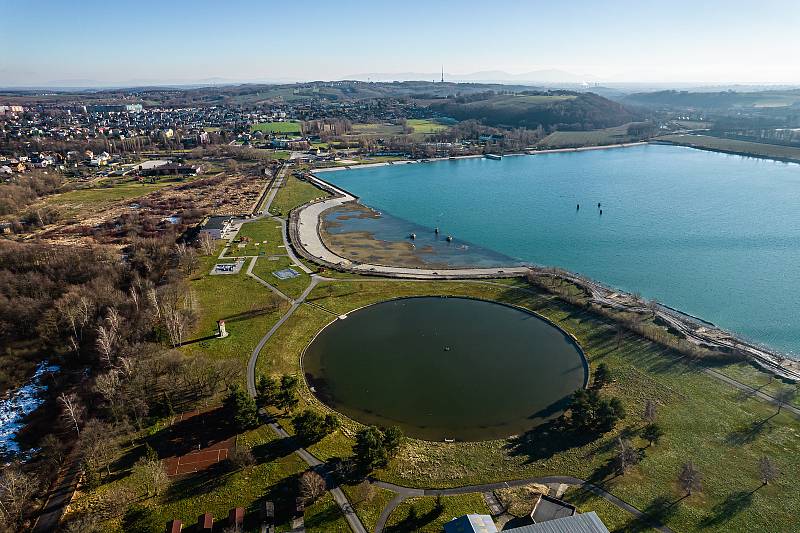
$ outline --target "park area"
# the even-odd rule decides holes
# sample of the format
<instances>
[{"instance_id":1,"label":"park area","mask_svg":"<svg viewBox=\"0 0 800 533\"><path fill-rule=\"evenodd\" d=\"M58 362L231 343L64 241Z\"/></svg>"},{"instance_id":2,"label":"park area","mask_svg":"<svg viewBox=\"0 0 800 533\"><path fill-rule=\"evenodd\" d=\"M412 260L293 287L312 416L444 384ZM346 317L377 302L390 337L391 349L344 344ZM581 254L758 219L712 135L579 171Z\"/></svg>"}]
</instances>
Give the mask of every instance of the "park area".
<instances>
[{"instance_id":1,"label":"park area","mask_svg":"<svg viewBox=\"0 0 800 533\"><path fill-rule=\"evenodd\" d=\"M259 132L281 134L301 134L301 123L296 121L280 121L278 122L266 122L254 124L251 127L251 132Z\"/></svg>"}]
</instances>

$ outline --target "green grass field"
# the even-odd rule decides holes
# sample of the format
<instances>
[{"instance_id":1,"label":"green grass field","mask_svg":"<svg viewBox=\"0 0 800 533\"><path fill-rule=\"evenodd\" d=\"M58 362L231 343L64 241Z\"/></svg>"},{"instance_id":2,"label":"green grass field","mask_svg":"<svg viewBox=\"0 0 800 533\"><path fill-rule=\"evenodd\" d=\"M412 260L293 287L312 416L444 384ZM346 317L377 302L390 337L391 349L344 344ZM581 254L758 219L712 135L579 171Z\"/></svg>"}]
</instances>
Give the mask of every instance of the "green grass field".
<instances>
[{"instance_id":1,"label":"green grass field","mask_svg":"<svg viewBox=\"0 0 800 533\"><path fill-rule=\"evenodd\" d=\"M234 242L226 254L226 257L271 255L282 255L286 254L283 242L281 223L269 218L263 218L261 219L243 224L234 241L244 238L250 239L245 242ZM240 244L245 244L245 246L240 248Z\"/></svg>"},{"instance_id":2,"label":"green grass field","mask_svg":"<svg viewBox=\"0 0 800 533\"><path fill-rule=\"evenodd\" d=\"M270 207L270 212L280 216L287 216L292 209L318 198L329 197L328 193L318 188L306 181L301 180L293 176L289 176L285 181L284 185L279 189Z\"/></svg>"},{"instance_id":3,"label":"green grass field","mask_svg":"<svg viewBox=\"0 0 800 533\"><path fill-rule=\"evenodd\" d=\"M407 125L413 129L413 133L418 134L432 134L447 130L450 127L428 119L407 119Z\"/></svg>"},{"instance_id":4,"label":"green grass field","mask_svg":"<svg viewBox=\"0 0 800 533\"><path fill-rule=\"evenodd\" d=\"M401 503L389 517L385 529L386 533L403 533L411 531L423 533L438 533L442 531L444 524L453 518L469 513L489 514L489 510L480 494L471 493L457 496L442 496L441 501L441 509L436 509L436 497L428 496L408 499Z\"/></svg>"},{"instance_id":5,"label":"green grass field","mask_svg":"<svg viewBox=\"0 0 800 533\"><path fill-rule=\"evenodd\" d=\"M266 133L299 134L301 133L301 126L300 122L294 121L286 121L284 122L269 122L253 124L251 127L251 132L258 132L258 131Z\"/></svg>"},{"instance_id":6,"label":"green grass field","mask_svg":"<svg viewBox=\"0 0 800 533\"><path fill-rule=\"evenodd\" d=\"M675 144L716 151L766 158L772 158L787 161L800 162L800 147L794 147L721 138L705 135L685 135L677 134L658 137L654 140L666 141Z\"/></svg>"},{"instance_id":7,"label":"green grass field","mask_svg":"<svg viewBox=\"0 0 800 533\"><path fill-rule=\"evenodd\" d=\"M387 469L376 472L377 476L388 481L420 487L442 487L535 476L567 474L601 482L605 488L639 508L658 516L677 531L735 531L744 528L787 530L794 521L791 509L800 508L800 494L793 490L789 475L762 489L756 472L759 457L769 455L786 472L790 471L800 449L800 422L766 403L744 395L708 375L676 353L631 334L625 337L617 349L614 326L597 316L545 296L521 292L510 284L397 282L335 283L322 284L311 295L312 301L336 315L390 297L419 294L446 294L482 297L521 305L542 314L576 335L592 364L607 362L616 380L608 391L620 397L629 414L616 430L588 443L574 443L557 434L539 435L534 431L529 442L497 441L449 444L409 440ZM298 356L315 333L335 317L318 309L303 305L266 345L259 359L259 372L298 373ZM647 444L636 436L642 425L639 418L645 399L654 399L659 407L659 422L667 434L659 444L646 449L645 459L625 476L607 476L617 434L627 433L643 449ZM674 482L681 463L690 458L704 474L704 492L683 500ZM348 457L352 443L348 436L357 425L347 420L343 430L310 448L321 458ZM305 388L300 408L325 409ZM621 515L612 519L635 529L642 526Z\"/></svg>"},{"instance_id":8,"label":"green grass field","mask_svg":"<svg viewBox=\"0 0 800 533\"><path fill-rule=\"evenodd\" d=\"M286 308L285 302L281 301L267 288L245 274L247 262L237 275L208 275L211 269L218 261L215 255L201 258L199 266L189 281L189 290L196 303L197 323L192 332L186 336L187 343L181 350L190 355L203 355L216 358L240 360L243 364L264 333L277 321ZM229 336L223 339L212 338L216 332L218 319L224 319Z\"/></svg>"},{"instance_id":9,"label":"green grass field","mask_svg":"<svg viewBox=\"0 0 800 533\"><path fill-rule=\"evenodd\" d=\"M288 256L275 256L275 258L265 257L259 257L253 271L259 277L277 288L282 292L292 298L299 297L311 281L309 275L304 272L290 260ZM291 268L300 274L297 277L284 280L280 279L273 274L273 272L287 268Z\"/></svg>"}]
</instances>

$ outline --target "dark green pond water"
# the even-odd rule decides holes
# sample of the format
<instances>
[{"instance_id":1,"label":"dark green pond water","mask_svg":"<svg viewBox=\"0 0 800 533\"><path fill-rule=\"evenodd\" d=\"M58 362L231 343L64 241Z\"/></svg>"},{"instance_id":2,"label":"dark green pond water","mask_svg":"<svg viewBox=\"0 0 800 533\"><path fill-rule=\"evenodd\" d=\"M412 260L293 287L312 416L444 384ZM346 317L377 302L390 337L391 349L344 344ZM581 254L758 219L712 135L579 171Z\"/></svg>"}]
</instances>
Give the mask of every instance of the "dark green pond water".
<instances>
[{"instance_id":1,"label":"dark green pond water","mask_svg":"<svg viewBox=\"0 0 800 533\"><path fill-rule=\"evenodd\" d=\"M463 298L419 297L383 302L351 313L347 319L336 321L320 332L306 350L303 362L307 380L321 400L333 408L362 423L382 426L397 425L409 436L430 440L490 440L521 433L561 413L569 396L584 384L586 373L584 359L578 346L564 333L533 314L497 303Z\"/></svg>"}]
</instances>

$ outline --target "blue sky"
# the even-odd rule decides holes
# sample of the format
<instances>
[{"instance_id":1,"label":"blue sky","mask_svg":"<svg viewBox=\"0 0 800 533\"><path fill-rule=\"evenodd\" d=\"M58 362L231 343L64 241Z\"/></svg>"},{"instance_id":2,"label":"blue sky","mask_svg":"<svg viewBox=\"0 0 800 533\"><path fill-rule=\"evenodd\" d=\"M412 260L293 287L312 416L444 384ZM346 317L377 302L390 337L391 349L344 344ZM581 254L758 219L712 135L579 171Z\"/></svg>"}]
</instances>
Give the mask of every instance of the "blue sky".
<instances>
[{"instance_id":1,"label":"blue sky","mask_svg":"<svg viewBox=\"0 0 800 533\"><path fill-rule=\"evenodd\" d=\"M590 81L621 82L800 82L800 1L794 0L557 1L443 0L389 2L376 0L296 1L134 1L0 0L0 11L5 22L0 39L0 86L90 81L111 84L137 81L186 82L216 78L240 81L330 79L370 72L437 72L443 64L447 73L460 74L497 69L514 74L544 69L560 69L580 75Z\"/></svg>"}]
</instances>

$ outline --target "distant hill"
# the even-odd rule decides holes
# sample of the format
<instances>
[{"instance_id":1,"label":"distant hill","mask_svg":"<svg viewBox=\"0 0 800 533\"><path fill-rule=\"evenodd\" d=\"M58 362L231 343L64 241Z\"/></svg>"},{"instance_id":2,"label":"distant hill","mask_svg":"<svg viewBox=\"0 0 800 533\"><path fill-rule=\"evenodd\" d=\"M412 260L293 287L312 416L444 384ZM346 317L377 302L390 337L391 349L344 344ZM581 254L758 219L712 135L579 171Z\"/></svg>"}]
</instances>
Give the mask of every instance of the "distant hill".
<instances>
[{"instance_id":1,"label":"distant hill","mask_svg":"<svg viewBox=\"0 0 800 533\"><path fill-rule=\"evenodd\" d=\"M484 71L462 74L444 73L445 80L449 82L467 82L511 84L577 84L592 81L591 77L556 69L546 69L517 74L512 74L502 71ZM347 80L367 80L381 82L431 80L439 80L442 75L442 72L399 72L397 73L368 73L354 74L341 78Z\"/></svg>"},{"instance_id":2,"label":"distant hill","mask_svg":"<svg viewBox=\"0 0 800 533\"><path fill-rule=\"evenodd\" d=\"M723 91L715 92L695 92L670 90L630 94L622 99L622 103L653 108L664 108L685 109L692 108L704 110L728 110L732 108L770 108L791 106L800 104L800 89L788 90L775 90L748 92Z\"/></svg>"},{"instance_id":3,"label":"distant hill","mask_svg":"<svg viewBox=\"0 0 800 533\"><path fill-rule=\"evenodd\" d=\"M438 102L431 104L430 108L444 115L460 120L474 119L491 126L536 128L540 125L547 129L556 129L585 130L612 127L639 120L640 116L623 105L593 93L583 93L562 91L529 94L505 94L472 101L463 98L449 99L445 102Z\"/></svg>"}]
</instances>

